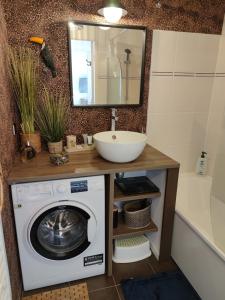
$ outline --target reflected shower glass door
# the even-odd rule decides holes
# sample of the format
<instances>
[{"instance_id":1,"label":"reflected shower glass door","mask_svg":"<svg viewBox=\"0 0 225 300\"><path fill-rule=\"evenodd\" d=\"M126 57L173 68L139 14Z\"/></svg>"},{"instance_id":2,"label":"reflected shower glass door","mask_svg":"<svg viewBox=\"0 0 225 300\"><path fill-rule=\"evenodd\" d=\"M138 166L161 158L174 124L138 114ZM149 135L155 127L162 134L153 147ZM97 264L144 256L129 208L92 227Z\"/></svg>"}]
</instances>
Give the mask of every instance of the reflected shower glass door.
<instances>
[{"instance_id":1,"label":"reflected shower glass door","mask_svg":"<svg viewBox=\"0 0 225 300\"><path fill-rule=\"evenodd\" d=\"M93 42L88 40L71 40L71 53L72 51L71 60L72 70L73 74L72 81L74 94L73 96L73 100L75 104L89 105L94 103L93 82L93 77L94 79L93 72Z\"/></svg>"},{"instance_id":2,"label":"reflected shower glass door","mask_svg":"<svg viewBox=\"0 0 225 300\"><path fill-rule=\"evenodd\" d=\"M110 103L117 104L121 104L122 102L122 74L121 65L119 59L116 55L112 55L112 56L108 58L107 71L108 82L107 85L107 101L110 105Z\"/></svg>"}]
</instances>

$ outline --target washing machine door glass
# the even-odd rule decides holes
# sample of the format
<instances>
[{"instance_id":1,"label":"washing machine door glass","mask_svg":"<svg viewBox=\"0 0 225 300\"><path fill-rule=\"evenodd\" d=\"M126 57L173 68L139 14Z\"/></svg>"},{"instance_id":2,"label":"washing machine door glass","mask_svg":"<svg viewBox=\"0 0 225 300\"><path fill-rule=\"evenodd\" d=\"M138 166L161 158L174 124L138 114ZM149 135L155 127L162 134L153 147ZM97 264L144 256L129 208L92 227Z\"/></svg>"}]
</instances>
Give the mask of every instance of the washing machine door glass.
<instances>
[{"instance_id":1,"label":"washing machine door glass","mask_svg":"<svg viewBox=\"0 0 225 300\"><path fill-rule=\"evenodd\" d=\"M76 256L83 252L89 245L87 234L88 220L90 217L88 213L81 209L77 207L71 206L57 206L46 211L37 218L33 225L31 229L30 236L31 242L36 251L43 256L50 259L57 260L61 260L71 258Z\"/></svg>"}]
</instances>

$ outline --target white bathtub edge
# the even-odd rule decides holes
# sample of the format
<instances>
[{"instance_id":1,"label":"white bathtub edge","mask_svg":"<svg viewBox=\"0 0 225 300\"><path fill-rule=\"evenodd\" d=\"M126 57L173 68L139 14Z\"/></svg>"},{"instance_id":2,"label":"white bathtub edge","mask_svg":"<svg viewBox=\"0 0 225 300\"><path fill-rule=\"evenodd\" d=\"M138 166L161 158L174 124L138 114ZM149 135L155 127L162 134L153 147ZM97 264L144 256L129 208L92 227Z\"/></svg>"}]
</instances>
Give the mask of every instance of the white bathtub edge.
<instances>
[{"instance_id":1,"label":"white bathtub edge","mask_svg":"<svg viewBox=\"0 0 225 300\"><path fill-rule=\"evenodd\" d=\"M177 212L174 219L174 227L172 245L172 251L171 255L174 260L200 296L202 300L224 300L225 290L224 280L225 276L225 266L222 260L211 247L210 248L202 238L200 238L196 231L191 228Z\"/></svg>"}]
</instances>

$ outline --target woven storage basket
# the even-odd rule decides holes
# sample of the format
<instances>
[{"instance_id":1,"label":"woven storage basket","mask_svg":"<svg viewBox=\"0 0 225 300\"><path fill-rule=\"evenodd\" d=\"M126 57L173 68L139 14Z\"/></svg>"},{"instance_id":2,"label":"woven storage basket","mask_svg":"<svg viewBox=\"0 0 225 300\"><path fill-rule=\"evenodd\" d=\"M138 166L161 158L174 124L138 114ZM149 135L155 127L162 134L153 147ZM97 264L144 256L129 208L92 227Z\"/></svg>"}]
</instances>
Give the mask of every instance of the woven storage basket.
<instances>
[{"instance_id":1,"label":"woven storage basket","mask_svg":"<svg viewBox=\"0 0 225 300\"><path fill-rule=\"evenodd\" d=\"M124 207L125 217L125 221L126 225L130 228L142 228L148 226L150 222L151 213L150 204L146 202L140 201L138 202L134 202L125 204Z\"/></svg>"}]
</instances>

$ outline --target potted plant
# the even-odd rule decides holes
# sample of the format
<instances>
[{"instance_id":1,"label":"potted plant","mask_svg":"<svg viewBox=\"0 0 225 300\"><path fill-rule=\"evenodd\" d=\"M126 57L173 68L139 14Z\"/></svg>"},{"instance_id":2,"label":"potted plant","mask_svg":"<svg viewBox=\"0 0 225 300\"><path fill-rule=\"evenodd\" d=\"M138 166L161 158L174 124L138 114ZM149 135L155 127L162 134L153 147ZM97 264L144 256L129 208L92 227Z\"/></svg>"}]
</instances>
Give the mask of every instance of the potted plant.
<instances>
[{"instance_id":1,"label":"potted plant","mask_svg":"<svg viewBox=\"0 0 225 300\"><path fill-rule=\"evenodd\" d=\"M61 153L63 150L63 139L65 131L68 110L68 106L65 97L61 94L54 95L45 88L44 91L44 95L42 99L39 103L37 107L36 116L36 123L40 131L43 138L48 144L48 148L50 153Z\"/></svg>"},{"instance_id":2,"label":"potted plant","mask_svg":"<svg viewBox=\"0 0 225 300\"><path fill-rule=\"evenodd\" d=\"M23 146L29 141L37 153L41 151L41 146L40 133L35 131L35 113L37 94L37 68L38 64L33 53L31 49L21 47L17 49L10 48L9 53L9 62L11 78L13 89L21 120L21 142Z\"/></svg>"}]
</instances>

